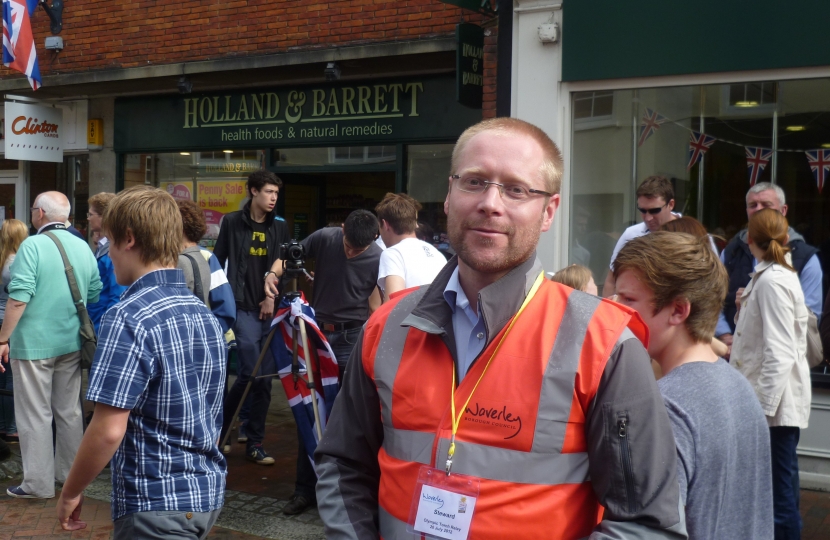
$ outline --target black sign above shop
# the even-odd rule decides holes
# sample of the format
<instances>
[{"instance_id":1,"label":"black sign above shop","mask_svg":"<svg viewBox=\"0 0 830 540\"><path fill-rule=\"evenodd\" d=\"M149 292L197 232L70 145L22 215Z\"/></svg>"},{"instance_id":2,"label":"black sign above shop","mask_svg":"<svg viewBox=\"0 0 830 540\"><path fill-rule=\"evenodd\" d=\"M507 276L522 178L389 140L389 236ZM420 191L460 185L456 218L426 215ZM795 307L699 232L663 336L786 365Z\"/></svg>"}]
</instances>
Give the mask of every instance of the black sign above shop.
<instances>
[{"instance_id":1,"label":"black sign above shop","mask_svg":"<svg viewBox=\"0 0 830 540\"><path fill-rule=\"evenodd\" d=\"M456 24L456 39L457 43L456 60L456 87L457 101L463 105L476 109L481 109L483 100L483 67L484 31L480 26L468 23Z\"/></svg>"},{"instance_id":2,"label":"black sign above shop","mask_svg":"<svg viewBox=\"0 0 830 540\"><path fill-rule=\"evenodd\" d=\"M288 86L268 89L231 91L217 93L116 99L115 108L115 151L120 152L250 148L328 145L345 146L420 141L444 141L456 139L467 127L481 120L481 112L461 106L454 98L455 76L415 77L400 79L346 82L334 85Z\"/></svg>"}]
</instances>

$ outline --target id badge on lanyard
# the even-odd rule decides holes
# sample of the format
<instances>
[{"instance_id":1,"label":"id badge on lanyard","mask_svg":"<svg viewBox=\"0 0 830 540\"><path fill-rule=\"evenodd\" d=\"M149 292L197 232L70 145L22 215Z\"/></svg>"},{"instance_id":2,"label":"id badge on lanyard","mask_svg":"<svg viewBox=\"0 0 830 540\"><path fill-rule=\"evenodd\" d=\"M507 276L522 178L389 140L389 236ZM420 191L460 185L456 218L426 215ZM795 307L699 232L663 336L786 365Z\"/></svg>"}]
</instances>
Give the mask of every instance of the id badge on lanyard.
<instances>
[{"instance_id":1,"label":"id badge on lanyard","mask_svg":"<svg viewBox=\"0 0 830 540\"><path fill-rule=\"evenodd\" d=\"M422 534L429 538L437 538L449 540L465 540L469 538L471 524L480 487L480 479L460 474L448 475L442 470L422 465L419 472L406 530L411 533Z\"/></svg>"}]
</instances>

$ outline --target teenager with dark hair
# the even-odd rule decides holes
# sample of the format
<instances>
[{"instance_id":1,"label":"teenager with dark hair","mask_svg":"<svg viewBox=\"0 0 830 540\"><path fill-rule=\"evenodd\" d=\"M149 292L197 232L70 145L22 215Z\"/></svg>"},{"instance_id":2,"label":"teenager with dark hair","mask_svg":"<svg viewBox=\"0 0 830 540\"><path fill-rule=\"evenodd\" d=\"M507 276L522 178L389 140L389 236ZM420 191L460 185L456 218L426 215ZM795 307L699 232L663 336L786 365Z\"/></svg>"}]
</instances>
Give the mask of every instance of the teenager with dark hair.
<instances>
[{"instance_id":1,"label":"teenager with dark hair","mask_svg":"<svg viewBox=\"0 0 830 540\"><path fill-rule=\"evenodd\" d=\"M247 187L250 199L241 211L233 212L223 218L214 251L221 267L225 268L236 301L237 313L233 329L238 343L238 375L225 400L223 436L230 427L233 417L248 381L252 379L250 415L244 429L247 436L246 458L261 465L272 465L275 461L263 448L265 421L271 398L271 378L250 378L269 330L274 308L274 298L266 296L263 290L263 281L279 255L280 245L290 240L288 225L274 212L282 182L273 172L257 170L248 177ZM273 373L273 361L264 363L261 373Z\"/></svg>"}]
</instances>

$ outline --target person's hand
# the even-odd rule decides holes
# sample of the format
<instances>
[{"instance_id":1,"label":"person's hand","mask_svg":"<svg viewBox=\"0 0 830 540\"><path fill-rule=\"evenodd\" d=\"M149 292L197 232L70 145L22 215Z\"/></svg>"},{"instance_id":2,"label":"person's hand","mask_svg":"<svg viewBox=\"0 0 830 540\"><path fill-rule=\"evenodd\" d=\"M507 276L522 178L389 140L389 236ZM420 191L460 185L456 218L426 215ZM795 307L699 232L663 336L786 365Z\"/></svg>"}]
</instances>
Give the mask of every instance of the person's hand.
<instances>
[{"instance_id":1,"label":"person's hand","mask_svg":"<svg viewBox=\"0 0 830 540\"><path fill-rule=\"evenodd\" d=\"M725 344L730 347L733 343L733 335L729 333L726 333L716 337L719 339Z\"/></svg>"},{"instance_id":2,"label":"person's hand","mask_svg":"<svg viewBox=\"0 0 830 540\"><path fill-rule=\"evenodd\" d=\"M3 344L5 345L0 345L0 360L3 362L0 362L0 373L4 373L6 370L2 363L9 364L9 353L10 349L8 344Z\"/></svg>"},{"instance_id":3,"label":"person's hand","mask_svg":"<svg viewBox=\"0 0 830 540\"><path fill-rule=\"evenodd\" d=\"M58 520L63 530L72 531L86 528L87 524L79 519L83 502L83 495L81 494L76 497L70 498L65 497L62 492L56 507Z\"/></svg>"},{"instance_id":4,"label":"person's hand","mask_svg":"<svg viewBox=\"0 0 830 540\"><path fill-rule=\"evenodd\" d=\"M274 298L278 295L278 291L277 286L279 282L279 278L275 274L271 273L265 279L265 283L264 287L265 293L267 298Z\"/></svg>"},{"instance_id":5,"label":"person's hand","mask_svg":"<svg viewBox=\"0 0 830 540\"><path fill-rule=\"evenodd\" d=\"M274 307L274 299L269 297L268 297L260 303L261 310L259 315L260 320L266 320L273 317Z\"/></svg>"},{"instance_id":6,"label":"person's hand","mask_svg":"<svg viewBox=\"0 0 830 540\"><path fill-rule=\"evenodd\" d=\"M744 287L740 288L736 291L736 293L735 302L737 310L740 311L741 307L741 298L745 289Z\"/></svg>"},{"instance_id":7,"label":"person's hand","mask_svg":"<svg viewBox=\"0 0 830 540\"><path fill-rule=\"evenodd\" d=\"M310 283L314 281L314 277L315 273L316 272L312 271L308 273L311 277L310 278L307 274L306 277L306 281Z\"/></svg>"}]
</instances>

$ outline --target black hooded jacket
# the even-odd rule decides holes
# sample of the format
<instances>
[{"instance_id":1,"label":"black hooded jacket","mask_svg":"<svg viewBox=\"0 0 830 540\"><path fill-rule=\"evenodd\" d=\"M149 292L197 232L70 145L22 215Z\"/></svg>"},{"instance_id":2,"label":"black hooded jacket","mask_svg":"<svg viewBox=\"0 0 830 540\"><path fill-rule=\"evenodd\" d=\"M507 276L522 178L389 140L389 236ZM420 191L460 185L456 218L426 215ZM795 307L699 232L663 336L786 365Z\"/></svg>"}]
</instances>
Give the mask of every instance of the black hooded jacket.
<instances>
[{"instance_id":1,"label":"black hooded jacket","mask_svg":"<svg viewBox=\"0 0 830 540\"><path fill-rule=\"evenodd\" d=\"M243 301L249 251L252 243L253 224L250 215L251 202L249 200L242 210L227 214L222 221L217 241L213 252L226 272L228 281L232 288L237 303ZM266 232L268 268L279 258L280 245L289 241L290 237L288 226L284 219L278 216L273 211L266 214L265 223L271 223Z\"/></svg>"}]
</instances>

